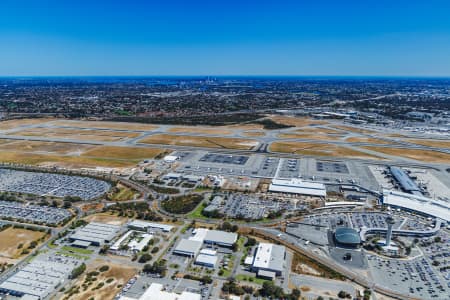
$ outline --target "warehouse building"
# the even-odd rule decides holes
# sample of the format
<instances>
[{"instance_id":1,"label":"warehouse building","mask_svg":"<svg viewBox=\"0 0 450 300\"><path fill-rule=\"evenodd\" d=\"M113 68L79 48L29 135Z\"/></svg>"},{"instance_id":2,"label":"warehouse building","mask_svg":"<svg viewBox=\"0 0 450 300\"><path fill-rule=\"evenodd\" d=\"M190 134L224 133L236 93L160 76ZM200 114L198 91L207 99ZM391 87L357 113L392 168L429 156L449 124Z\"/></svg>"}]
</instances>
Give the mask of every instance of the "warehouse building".
<instances>
[{"instance_id":1,"label":"warehouse building","mask_svg":"<svg viewBox=\"0 0 450 300\"><path fill-rule=\"evenodd\" d=\"M48 297L56 288L64 283L73 269L77 266L78 262L74 259L68 258L62 258L45 257L39 256L26 265L0 284L0 293L8 294L15 297L19 297L25 299L43 299Z\"/></svg>"},{"instance_id":2,"label":"warehouse building","mask_svg":"<svg viewBox=\"0 0 450 300\"><path fill-rule=\"evenodd\" d=\"M101 223L92 222L87 225L79 229L73 234L69 238L70 241L76 243L74 244L79 244L79 241L87 242L95 246L100 246L106 243L110 243L115 237L117 235L121 228L120 226Z\"/></svg>"},{"instance_id":3,"label":"warehouse building","mask_svg":"<svg viewBox=\"0 0 450 300\"><path fill-rule=\"evenodd\" d=\"M267 243L260 243L257 248L255 254L253 258L252 267L251 266L252 271L257 273L258 277L262 277L268 279L273 279L277 276L281 275L285 267L286 252L286 248L284 246Z\"/></svg>"},{"instance_id":4,"label":"warehouse building","mask_svg":"<svg viewBox=\"0 0 450 300\"><path fill-rule=\"evenodd\" d=\"M202 246L202 242L200 241L193 240L187 239L181 239L177 246L174 250L173 253L179 255L191 257L196 257L199 252Z\"/></svg>"},{"instance_id":5,"label":"warehouse building","mask_svg":"<svg viewBox=\"0 0 450 300\"><path fill-rule=\"evenodd\" d=\"M306 182L295 178L290 179L273 179L269 187L269 192L275 192L295 194L324 197L326 196L326 189L324 184L315 182Z\"/></svg>"},{"instance_id":6,"label":"warehouse building","mask_svg":"<svg viewBox=\"0 0 450 300\"><path fill-rule=\"evenodd\" d=\"M153 229L161 230L165 232L170 232L173 228L173 226L165 224L156 223L143 221L138 220L134 220L129 223L128 224L128 228L136 230L145 231L149 231Z\"/></svg>"},{"instance_id":7,"label":"warehouse building","mask_svg":"<svg viewBox=\"0 0 450 300\"><path fill-rule=\"evenodd\" d=\"M195 261L195 264L211 268L215 268L216 265L218 260L217 251L216 251L209 249L202 249L197 257Z\"/></svg>"},{"instance_id":8,"label":"warehouse building","mask_svg":"<svg viewBox=\"0 0 450 300\"><path fill-rule=\"evenodd\" d=\"M193 231L193 236L189 238L190 240L199 241L206 244L214 245L231 248L236 241L238 237L236 233L232 233L223 231L215 230L211 230L202 228L198 228Z\"/></svg>"}]
</instances>

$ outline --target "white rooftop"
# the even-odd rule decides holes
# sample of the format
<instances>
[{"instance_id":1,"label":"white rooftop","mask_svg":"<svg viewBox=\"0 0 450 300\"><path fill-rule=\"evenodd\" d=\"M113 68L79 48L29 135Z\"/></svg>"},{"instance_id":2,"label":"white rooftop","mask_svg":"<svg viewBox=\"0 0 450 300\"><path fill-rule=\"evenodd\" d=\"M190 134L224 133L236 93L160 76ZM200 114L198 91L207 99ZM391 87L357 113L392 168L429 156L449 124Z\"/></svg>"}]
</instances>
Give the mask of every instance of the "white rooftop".
<instances>
[{"instance_id":1,"label":"white rooftop","mask_svg":"<svg viewBox=\"0 0 450 300\"><path fill-rule=\"evenodd\" d=\"M285 247L283 246L273 244L269 243L259 243L253 262L253 267L262 269L278 271L282 272L284 268Z\"/></svg>"},{"instance_id":2,"label":"white rooftop","mask_svg":"<svg viewBox=\"0 0 450 300\"><path fill-rule=\"evenodd\" d=\"M321 183L304 181L296 178L290 179L273 179L269 187L269 191L274 192L290 193L317 196L326 197L326 192L325 185Z\"/></svg>"},{"instance_id":3,"label":"white rooftop","mask_svg":"<svg viewBox=\"0 0 450 300\"><path fill-rule=\"evenodd\" d=\"M422 196L385 189L383 192L383 204L387 205L391 205L401 207L408 209L413 210L438 218L442 219L448 222L450 221L450 204L444 201L438 200L433 199Z\"/></svg>"},{"instance_id":4,"label":"white rooftop","mask_svg":"<svg viewBox=\"0 0 450 300\"><path fill-rule=\"evenodd\" d=\"M146 228L144 229L151 228L155 228L160 229L167 232L172 230L173 226L165 224L150 222L143 221L139 220L133 220L128 224L129 228L130 226L140 228Z\"/></svg>"},{"instance_id":5,"label":"white rooftop","mask_svg":"<svg viewBox=\"0 0 450 300\"><path fill-rule=\"evenodd\" d=\"M201 295L195 293L183 291L181 294L171 293L163 290L163 285L158 283L152 283L148 289L144 293L141 297L137 298L126 297L122 296L119 300L201 300Z\"/></svg>"}]
</instances>

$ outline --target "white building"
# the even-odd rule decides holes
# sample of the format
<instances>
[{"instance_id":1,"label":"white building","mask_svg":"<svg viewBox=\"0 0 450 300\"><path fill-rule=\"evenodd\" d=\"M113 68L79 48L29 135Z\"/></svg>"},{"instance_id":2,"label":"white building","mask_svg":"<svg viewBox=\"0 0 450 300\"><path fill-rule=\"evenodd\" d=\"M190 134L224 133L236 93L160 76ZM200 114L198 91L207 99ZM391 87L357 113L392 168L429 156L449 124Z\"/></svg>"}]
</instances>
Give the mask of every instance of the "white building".
<instances>
[{"instance_id":1,"label":"white building","mask_svg":"<svg viewBox=\"0 0 450 300\"><path fill-rule=\"evenodd\" d=\"M180 159L180 157L178 156L172 155L168 155L163 158L164 162L169 163L173 163Z\"/></svg>"},{"instance_id":2,"label":"white building","mask_svg":"<svg viewBox=\"0 0 450 300\"><path fill-rule=\"evenodd\" d=\"M252 266L252 270L258 274L258 276L270 278L274 278L281 275L285 267L286 250L284 246L277 245L269 243L260 243L258 246L254 256Z\"/></svg>"},{"instance_id":3,"label":"white building","mask_svg":"<svg viewBox=\"0 0 450 300\"><path fill-rule=\"evenodd\" d=\"M315 182L307 182L299 179L293 178L291 179L273 179L269 187L269 192L275 192L296 194L300 194L304 195L326 197L326 189L324 184Z\"/></svg>"}]
</instances>

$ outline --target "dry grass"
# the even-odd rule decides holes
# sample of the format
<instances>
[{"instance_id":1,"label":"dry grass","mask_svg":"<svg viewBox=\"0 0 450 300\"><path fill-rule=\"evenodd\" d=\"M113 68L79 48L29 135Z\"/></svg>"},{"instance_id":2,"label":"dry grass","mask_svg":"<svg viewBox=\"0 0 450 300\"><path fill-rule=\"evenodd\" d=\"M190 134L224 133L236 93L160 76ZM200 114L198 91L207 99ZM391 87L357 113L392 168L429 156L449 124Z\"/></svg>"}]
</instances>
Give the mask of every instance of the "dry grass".
<instances>
[{"instance_id":1,"label":"dry grass","mask_svg":"<svg viewBox=\"0 0 450 300\"><path fill-rule=\"evenodd\" d=\"M133 160L140 161L138 160L153 158L160 154L165 152L167 150L163 149L150 148L128 147L102 146L99 146L92 149L82 154L82 156L91 157L100 157L120 159Z\"/></svg>"},{"instance_id":2,"label":"dry grass","mask_svg":"<svg viewBox=\"0 0 450 300\"><path fill-rule=\"evenodd\" d=\"M97 213L99 214L94 214L90 215L85 218L84 219L89 222L96 222L108 224L113 225L121 225L125 224L128 220L127 218L121 217L120 217L106 213Z\"/></svg>"},{"instance_id":3,"label":"dry grass","mask_svg":"<svg viewBox=\"0 0 450 300\"><path fill-rule=\"evenodd\" d=\"M82 300L88 299L101 300L109 300L114 299L115 295L120 291L120 286L124 286L136 273L137 269L132 267L106 262L101 260L97 260L90 264L85 273L84 276L82 276L76 281L75 285L80 286L80 292L71 296L67 299L67 295L64 299ZM99 272L99 268L104 265L108 265L109 267L108 271L99 273L96 277L97 278L92 285L88 286L84 290L83 285L87 276L87 273L95 271ZM105 283L101 288L93 290L101 282ZM106 283L109 278L113 279L110 283Z\"/></svg>"},{"instance_id":4,"label":"dry grass","mask_svg":"<svg viewBox=\"0 0 450 300\"><path fill-rule=\"evenodd\" d=\"M259 137L264 136L267 134L263 131L247 131L243 132L243 135L249 137Z\"/></svg>"},{"instance_id":5,"label":"dry grass","mask_svg":"<svg viewBox=\"0 0 450 300\"><path fill-rule=\"evenodd\" d=\"M119 141L128 138L134 138L139 136L139 133L127 132L114 131L92 130L90 129L86 130L58 128L35 128L31 129L9 133L9 135L18 136L25 136L46 137L66 139L84 140L91 141L108 141L106 142Z\"/></svg>"},{"instance_id":6,"label":"dry grass","mask_svg":"<svg viewBox=\"0 0 450 300\"><path fill-rule=\"evenodd\" d=\"M382 144L391 144L394 142L390 142L378 139L366 137L351 137L346 139L347 142L358 143L365 143Z\"/></svg>"},{"instance_id":7,"label":"dry grass","mask_svg":"<svg viewBox=\"0 0 450 300\"><path fill-rule=\"evenodd\" d=\"M40 124L48 122L53 120L55 119L49 118L39 118L35 119L25 119L9 120L0 122L0 130L7 130L16 128L21 126L30 125Z\"/></svg>"},{"instance_id":8,"label":"dry grass","mask_svg":"<svg viewBox=\"0 0 450 300\"><path fill-rule=\"evenodd\" d=\"M420 145L432 147L443 148L450 149L450 140L437 140L415 139L409 139L406 141Z\"/></svg>"},{"instance_id":9,"label":"dry grass","mask_svg":"<svg viewBox=\"0 0 450 300\"><path fill-rule=\"evenodd\" d=\"M14 228L10 227L0 232L0 256L11 258L17 258L21 256L21 252L29 246L32 241L36 241L45 236L45 233L37 231L35 231L19 228ZM18 247L21 243L23 245L19 250Z\"/></svg>"},{"instance_id":10,"label":"dry grass","mask_svg":"<svg viewBox=\"0 0 450 300\"><path fill-rule=\"evenodd\" d=\"M150 136L139 141L141 143L154 144L173 145L186 146L201 147L216 148L237 149L241 149L248 150L257 145L258 143L257 141L249 139L227 138L211 137L189 136L181 136L165 134L159 134Z\"/></svg>"},{"instance_id":11,"label":"dry grass","mask_svg":"<svg viewBox=\"0 0 450 300\"><path fill-rule=\"evenodd\" d=\"M278 135L279 138L290 139L309 139L325 141L335 141L340 139L340 137L339 136L310 133L296 134L298 133L283 133Z\"/></svg>"},{"instance_id":12,"label":"dry grass","mask_svg":"<svg viewBox=\"0 0 450 300\"><path fill-rule=\"evenodd\" d=\"M305 117L296 117L286 116L274 115L269 117L272 120L277 123L298 127L302 127L307 126L313 124L317 125L328 124L328 122L321 120L317 120Z\"/></svg>"},{"instance_id":13,"label":"dry grass","mask_svg":"<svg viewBox=\"0 0 450 300\"><path fill-rule=\"evenodd\" d=\"M153 125L136 123L118 122L93 121L87 121L65 120L59 120L52 123L59 126L66 126L80 128L91 128L110 129L131 130L146 131L150 131L159 127L155 125Z\"/></svg>"},{"instance_id":14,"label":"dry grass","mask_svg":"<svg viewBox=\"0 0 450 300\"><path fill-rule=\"evenodd\" d=\"M270 150L276 152L292 153L305 155L320 156L342 157L346 157L370 159L379 159L379 157L374 156L361 152L344 147L339 146L331 144L325 144L302 142L275 142L270 145Z\"/></svg>"},{"instance_id":15,"label":"dry grass","mask_svg":"<svg viewBox=\"0 0 450 300\"><path fill-rule=\"evenodd\" d=\"M50 142L38 141L21 141L9 140L8 139L9 143L0 143L0 150L6 150L4 151L12 150L18 152L34 152L36 153L41 152L58 153L62 154L74 152L80 152L85 151L93 147L92 146L76 144L72 143Z\"/></svg>"},{"instance_id":16,"label":"dry grass","mask_svg":"<svg viewBox=\"0 0 450 300\"><path fill-rule=\"evenodd\" d=\"M201 134L222 135L228 135L232 133L230 130L225 129L222 127L213 128L209 127L173 127L168 130L168 132L177 133L197 133Z\"/></svg>"},{"instance_id":17,"label":"dry grass","mask_svg":"<svg viewBox=\"0 0 450 300\"><path fill-rule=\"evenodd\" d=\"M423 162L442 163L450 163L450 154L443 153L435 151L430 150L410 149L403 148L379 147L366 146L365 148L374 151L390 155L396 156L403 157L416 160Z\"/></svg>"},{"instance_id":18,"label":"dry grass","mask_svg":"<svg viewBox=\"0 0 450 300\"><path fill-rule=\"evenodd\" d=\"M113 168L130 167L135 165L135 162L131 161L105 158L83 157L76 156L56 155L29 153L23 153L11 151L1 151L0 162L17 163L32 165L56 165L70 168L93 167L106 167Z\"/></svg>"},{"instance_id":19,"label":"dry grass","mask_svg":"<svg viewBox=\"0 0 450 300\"><path fill-rule=\"evenodd\" d=\"M374 133L378 133L375 131L365 129L357 128L349 126L341 125L333 125L332 127L346 131L354 132L359 133L369 134Z\"/></svg>"}]
</instances>

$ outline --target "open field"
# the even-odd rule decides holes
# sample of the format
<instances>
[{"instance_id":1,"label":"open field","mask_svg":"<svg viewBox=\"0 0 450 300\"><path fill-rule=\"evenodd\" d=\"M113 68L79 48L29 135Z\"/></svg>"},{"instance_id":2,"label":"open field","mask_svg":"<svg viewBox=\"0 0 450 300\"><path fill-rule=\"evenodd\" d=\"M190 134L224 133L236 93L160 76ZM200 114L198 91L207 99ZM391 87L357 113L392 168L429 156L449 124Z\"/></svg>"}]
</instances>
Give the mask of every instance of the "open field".
<instances>
[{"instance_id":1,"label":"open field","mask_svg":"<svg viewBox=\"0 0 450 300\"><path fill-rule=\"evenodd\" d=\"M449 164L450 160L450 154L443 153L435 151L428 150L412 149L399 148L366 146L362 148L364 148L378 152L390 155L398 156L416 160L424 162L443 163Z\"/></svg>"},{"instance_id":2,"label":"open field","mask_svg":"<svg viewBox=\"0 0 450 300\"><path fill-rule=\"evenodd\" d=\"M49 137L67 139L71 139L92 141L109 141L109 142L122 140L128 138L134 138L139 136L139 133L132 132L110 131L100 130L82 129L84 130L77 129L55 128L34 128L26 130L18 131L9 133L9 135L20 136L26 136Z\"/></svg>"},{"instance_id":3,"label":"open field","mask_svg":"<svg viewBox=\"0 0 450 300\"><path fill-rule=\"evenodd\" d=\"M197 133L202 134L223 135L228 135L232 133L231 131L223 127L219 127L215 128L214 127L202 126L203 127L197 126L199 127L173 127L168 130L169 132L176 133Z\"/></svg>"},{"instance_id":4,"label":"open field","mask_svg":"<svg viewBox=\"0 0 450 300\"><path fill-rule=\"evenodd\" d=\"M0 130L7 130L15 128L22 126L40 124L55 120L56 119L48 118L38 118L34 119L21 119L2 121L0 123Z\"/></svg>"},{"instance_id":5,"label":"open field","mask_svg":"<svg viewBox=\"0 0 450 300\"><path fill-rule=\"evenodd\" d=\"M319 125L324 124L328 124L328 122L326 121L321 120L317 120L305 117L298 117L284 116L274 115L269 117L272 120L277 123L298 127L302 127L307 126L311 124Z\"/></svg>"},{"instance_id":6,"label":"open field","mask_svg":"<svg viewBox=\"0 0 450 300\"><path fill-rule=\"evenodd\" d=\"M32 153L9 151L3 151L2 149L0 157L0 162L15 163L34 165L55 165L72 168L91 167L98 167L117 168L130 167L135 165L135 162L127 160L89 157L85 157L64 155L55 155Z\"/></svg>"},{"instance_id":7,"label":"open field","mask_svg":"<svg viewBox=\"0 0 450 300\"><path fill-rule=\"evenodd\" d=\"M440 140L434 139L436 140L416 139L408 139L407 141L415 144L433 147L441 148L445 148L450 149L450 140Z\"/></svg>"},{"instance_id":8,"label":"open field","mask_svg":"<svg viewBox=\"0 0 450 300\"><path fill-rule=\"evenodd\" d=\"M162 149L150 148L128 147L103 146L100 146L92 149L83 153L82 156L91 157L100 157L120 159L130 160L134 160L138 161L144 159L150 159L162 154L168 150Z\"/></svg>"},{"instance_id":9,"label":"open field","mask_svg":"<svg viewBox=\"0 0 450 300\"><path fill-rule=\"evenodd\" d=\"M7 141L6 143L0 142L0 150L20 152L45 153L54 153L65 154L70 153L81 152L92 148L94 146L78 144L70 143L55 142L33 141L27 141L5 140L0 141Z\"/></svg>"},{"instance_id":10,"label":"open field","mask_svg":"<svg viewBox=\"0 0 450 300\"><path fill-rule=\"evenodd\" d=\"M247 131L243 132L243 135L249 137L259 137L264 136L267 134L263 131Z\"/></svg>"},{"instance_id":11,"label":"open field","mask_svg":"<svg viewBox=\"0 0 450 300\"><path fill-rule=\"evenodd\" d=\"M307 131L303 131L306 133L283 133L278 135L279 138L292 139L309 139L326 141L328 140L333 141L338 140L341 138L339 136L331 135L319 134L311 133L307 133Z\"/></svg>"},{"instance_id":12,"label":"open field","mask_svg":"<svg viewBox=\"0 0 450 300\"><path fill-rule=\"evenodd\" d=\"M344 147L331 144L325 144L302 142L289 142L275 142L270 146L270 150L276 152L292 153L305 155L322 156L343 157L347 157L369 159L381 159L375 156L354 150Z\"/></svg>"},{"instance_id":13,"label":"open field","mask_svg":"<svg viewBox=\"0 0 450 300\"><path fill-rule=\"evenodd\" d=\"M115 201L122 201L133 200L135 196L139 196L139 193L135 191L128 187L121 184L118 184L114 189L113 187L113 192L109 199Z\"/></svg>"},{"instance_id":14,"label":"open field","mask_svg":"<svg viewBox=\"0 0 450 300\"><path fill-rule=\"evenodd\" d=\"M364 143L383 144L392 144L395 142L390 142L379 139L372 138L366 137L351 137L346 139L347 142L358 143Z\"/></svg>"},{"instance_id":15,"label":"open field","mask_svg":"<svg viewBox=\"0 0 450 300\"><path fill-rule=\"evenodd\" d=\"M150 136L139 141L141 143L153 144L172 145L186 146L201 147L220 148L231 149L239 149L248 150L257 145L258 143L257 141L250 139L227 138L217 137L184 136L171 135L167 134L159 134Z\"/></svg>"},{"instance_id":16,"label":"open field","mask_svg":"<svg viewBox=\"0 0 450 300\"><path fill-rule=\"evenodd\" d=\"M17 258L21 256L22 251L28 247L32 241L36 241L40 239L45 236L44 232L28 230L27 229L17 228L10 227L0 232L0 256L11 258Z\"/></svg>"},{"instance_id":17,"label":"open field","mask_svg":"<svg viewBox=\"0 0 450 300\"><path fill-rule=\"evenodd\" d=\"M69 289L62 299L81 300L87 299L102 300L112 300L120 290L136 273L137 269L127 266L115 264L101 260L97 260L90 264L84 274L76 281L74 286ZM99 269L103 266L108 266L108 270L103 272ZM78 289L79 293L71 293L69 292Z\"/></svg>"},{"instance_id":18,"label":"open field","mask_svg":"<svg viewBox=\"0 0 450 300\"><path fill-rule=\"evenodd\" d=\"M372 133L378 133L375 131L364 129L357 128L349 126L341 125L334 125L330 127L333 127L339 129L341 129L347 131L359 133L371 134Z\"/></svg>"},{"instance_id":19,"label":"open field","mask_svg":"<svg viewBox=\"0 0 450 300\"><path fill-rule=\"evenodd\" d=\"M112 225L122 225L126 223L128 219L123 217L120 217L106 213L100 213L96 214L93 214L86 217L85 220L88 222L95 222L104 223Z\"/></svg>"},{"instance_id":20,"label":"open field","mask_svg":"<svg viewBox=\"0 0 450 300\"><path fill-rule=\"evenodd\" d=\"M159 126L155 125L143 124L139 123L117 122L95 121L87 121L65 120L60 120L53 122L54 125L71 127L82 128L92 128L107 129L126 130L149 131L156 129Z\"/></svg>"}]
</instances>

